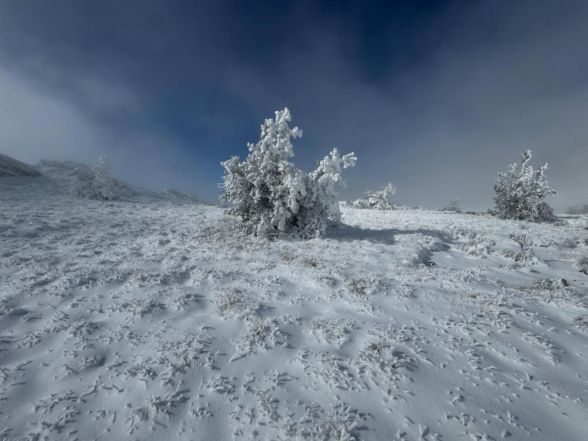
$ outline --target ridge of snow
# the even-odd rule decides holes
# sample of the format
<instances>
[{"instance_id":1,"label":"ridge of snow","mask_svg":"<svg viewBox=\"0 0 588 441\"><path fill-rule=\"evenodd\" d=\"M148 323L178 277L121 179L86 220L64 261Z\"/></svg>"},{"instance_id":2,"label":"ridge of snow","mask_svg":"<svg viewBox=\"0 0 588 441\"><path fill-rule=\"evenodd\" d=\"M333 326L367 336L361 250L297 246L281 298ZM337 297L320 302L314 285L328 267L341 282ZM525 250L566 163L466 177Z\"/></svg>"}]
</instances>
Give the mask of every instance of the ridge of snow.
<instances>
[{"instance_id":1,"label":"ridge of snow","mask_svg":"<svg viewBox=\"0 0 588 441\"><path fill-rule=\"evenodd\" d=\"M8 156L0 153L0 177L23 176L40 176L39 172L32 167L22 162Z\"/></svg>"}]
</instances>

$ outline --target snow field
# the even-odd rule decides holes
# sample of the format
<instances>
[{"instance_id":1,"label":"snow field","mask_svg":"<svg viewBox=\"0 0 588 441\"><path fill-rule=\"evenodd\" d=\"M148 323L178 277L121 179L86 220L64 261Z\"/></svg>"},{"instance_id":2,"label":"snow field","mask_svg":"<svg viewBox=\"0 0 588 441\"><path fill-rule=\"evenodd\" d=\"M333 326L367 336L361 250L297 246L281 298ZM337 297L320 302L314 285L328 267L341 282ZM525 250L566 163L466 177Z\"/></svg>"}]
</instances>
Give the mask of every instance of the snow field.
<instances>
[{"instance_id":1,"label":"snow field","mask_svg":"<svg viewBox=\"0 0 588 441\"><path fill-rule=\"evenodd\" d=\"M417 210L387 211L342 208L343 226L329 230L326 238L307 241L260 241L239 235L235 220L216 207L165 203L103 202L71 198L42 178L3 178L0 182L0 439L97 440L127 439L230 440L585 440L588 436L588 277L582 270L588 251L587 217L570 217L564 226L498 220L491 217Z\"/></svg>"}]
</instances>

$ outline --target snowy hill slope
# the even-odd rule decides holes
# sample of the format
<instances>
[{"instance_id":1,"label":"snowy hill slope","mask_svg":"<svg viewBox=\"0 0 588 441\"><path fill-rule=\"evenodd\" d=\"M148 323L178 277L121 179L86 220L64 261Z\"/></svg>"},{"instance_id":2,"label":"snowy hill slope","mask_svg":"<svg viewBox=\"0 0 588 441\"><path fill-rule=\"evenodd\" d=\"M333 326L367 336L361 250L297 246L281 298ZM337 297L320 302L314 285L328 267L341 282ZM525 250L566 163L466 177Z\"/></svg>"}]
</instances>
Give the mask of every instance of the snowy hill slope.
<instances>
[{"instance_id":1,"label":"snowy hill slope","mask_svg":"<svg viewBox=\"0 0 588 441\"><path fill-rule=\"evenodd\" d=\"M89 165L72 161L43 160L35 167L42 175L47 177L59 185L63 190L67 191L72 185L73 181L77 179L82 181L92 180L94 175L94 170ZM194 194L181 192L174 189L165 189L161 191L152 191L132 186L120 180L114 180L120 192L125 195L125 199L129 201L142 202L159 202L164 201L178 203L199 203L198 199Z\"/></svg>"},{"instance_id":2,"label":"snowy hill slope","mask_svg":"<svg viewBox=\"0 0 588 441\"><path fill-rule=\"evenodd\" d=\"M144 204L79 200L47 188L45 180L9 178L0 181L0 211L0 439L283 440L585 440L588 433L588 277L582 270L582 257L588 256L588 217L572 217L567 225L544 225L502 221L489 217L422 211L377 211L343 208L344 226L330 231L327 238L308 241L259 242L236 233L234 220L215 207L163 203Z\"/></svg>"},{"instance_id":3,"label":"snowy hill slope","mask_svg":"<svg viewBox=\"0 0 588 441\"><path fill-rule=\"evenodd\" d=\"M15 176L39 176L40 174L33 168L15 159L5 155L0 154L0 177Z\"/></svg>"}]
</instances>

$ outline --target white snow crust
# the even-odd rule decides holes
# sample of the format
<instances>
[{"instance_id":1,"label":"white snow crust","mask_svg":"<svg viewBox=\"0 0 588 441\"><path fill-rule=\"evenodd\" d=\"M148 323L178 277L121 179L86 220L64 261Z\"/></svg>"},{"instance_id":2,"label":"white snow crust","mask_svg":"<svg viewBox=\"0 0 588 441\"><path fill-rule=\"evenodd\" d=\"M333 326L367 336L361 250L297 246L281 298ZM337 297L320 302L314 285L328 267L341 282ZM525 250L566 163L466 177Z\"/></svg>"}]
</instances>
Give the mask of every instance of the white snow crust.
<instances>
[{"instance_id":1,"label":"white snow crust","mask_svg":"<svg viewBox=\"0 0 588 441\"><path fill-rule=\"evenodd\" d=\"M93 201L73 198L46 178L0 178L0 440L445 440L537 440L585 441L588 437L588 278L583 258L588 256L588 217L572 216L560 224L539 224L501 220L489 216L418 210L389 211L341 208L343 225L328 230L325 239L261 241L240 235L236 220L217 207L154 200L150 203Z\"/></svg>"}]
</instances>

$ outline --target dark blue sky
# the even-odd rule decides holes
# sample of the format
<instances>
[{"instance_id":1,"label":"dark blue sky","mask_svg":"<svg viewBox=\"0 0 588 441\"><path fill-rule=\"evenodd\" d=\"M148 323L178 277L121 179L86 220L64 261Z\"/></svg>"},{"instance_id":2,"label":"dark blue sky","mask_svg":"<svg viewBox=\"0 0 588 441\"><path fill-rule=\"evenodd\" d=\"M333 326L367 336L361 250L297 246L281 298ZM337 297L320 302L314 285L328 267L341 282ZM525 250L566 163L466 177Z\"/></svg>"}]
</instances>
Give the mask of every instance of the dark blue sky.
<instances>
[{"instance_id":1,"label":"dark blue sky","mask_svg":"<svg viewBox=\"0 0 588 441\"><path fill-rule=\"evenodd\" d=\"M461 198L466 206L483 209L491 204L492 186L497 170L516 160L521 151L532 148L538 161L549 161L551 181L561 194L559 206L587 201L588 167L588 2L580 1L286 1L256 2L234 1L55 1L1 2L0 7L0 151L30 162L50 158L92 161L102 152L113 159L117 175L134 183L154 187L175 186L214 199L222 172L219 162L234 154L245 156L247 141L256 141L261 121L286 105L306 135L296 144L294 162L307 170L333 147L357 153L360 162L350 173L344 197L352 197L390 181L397 185L400 202L437 207L454 198Z\"/></svg>"}]
</instances>

